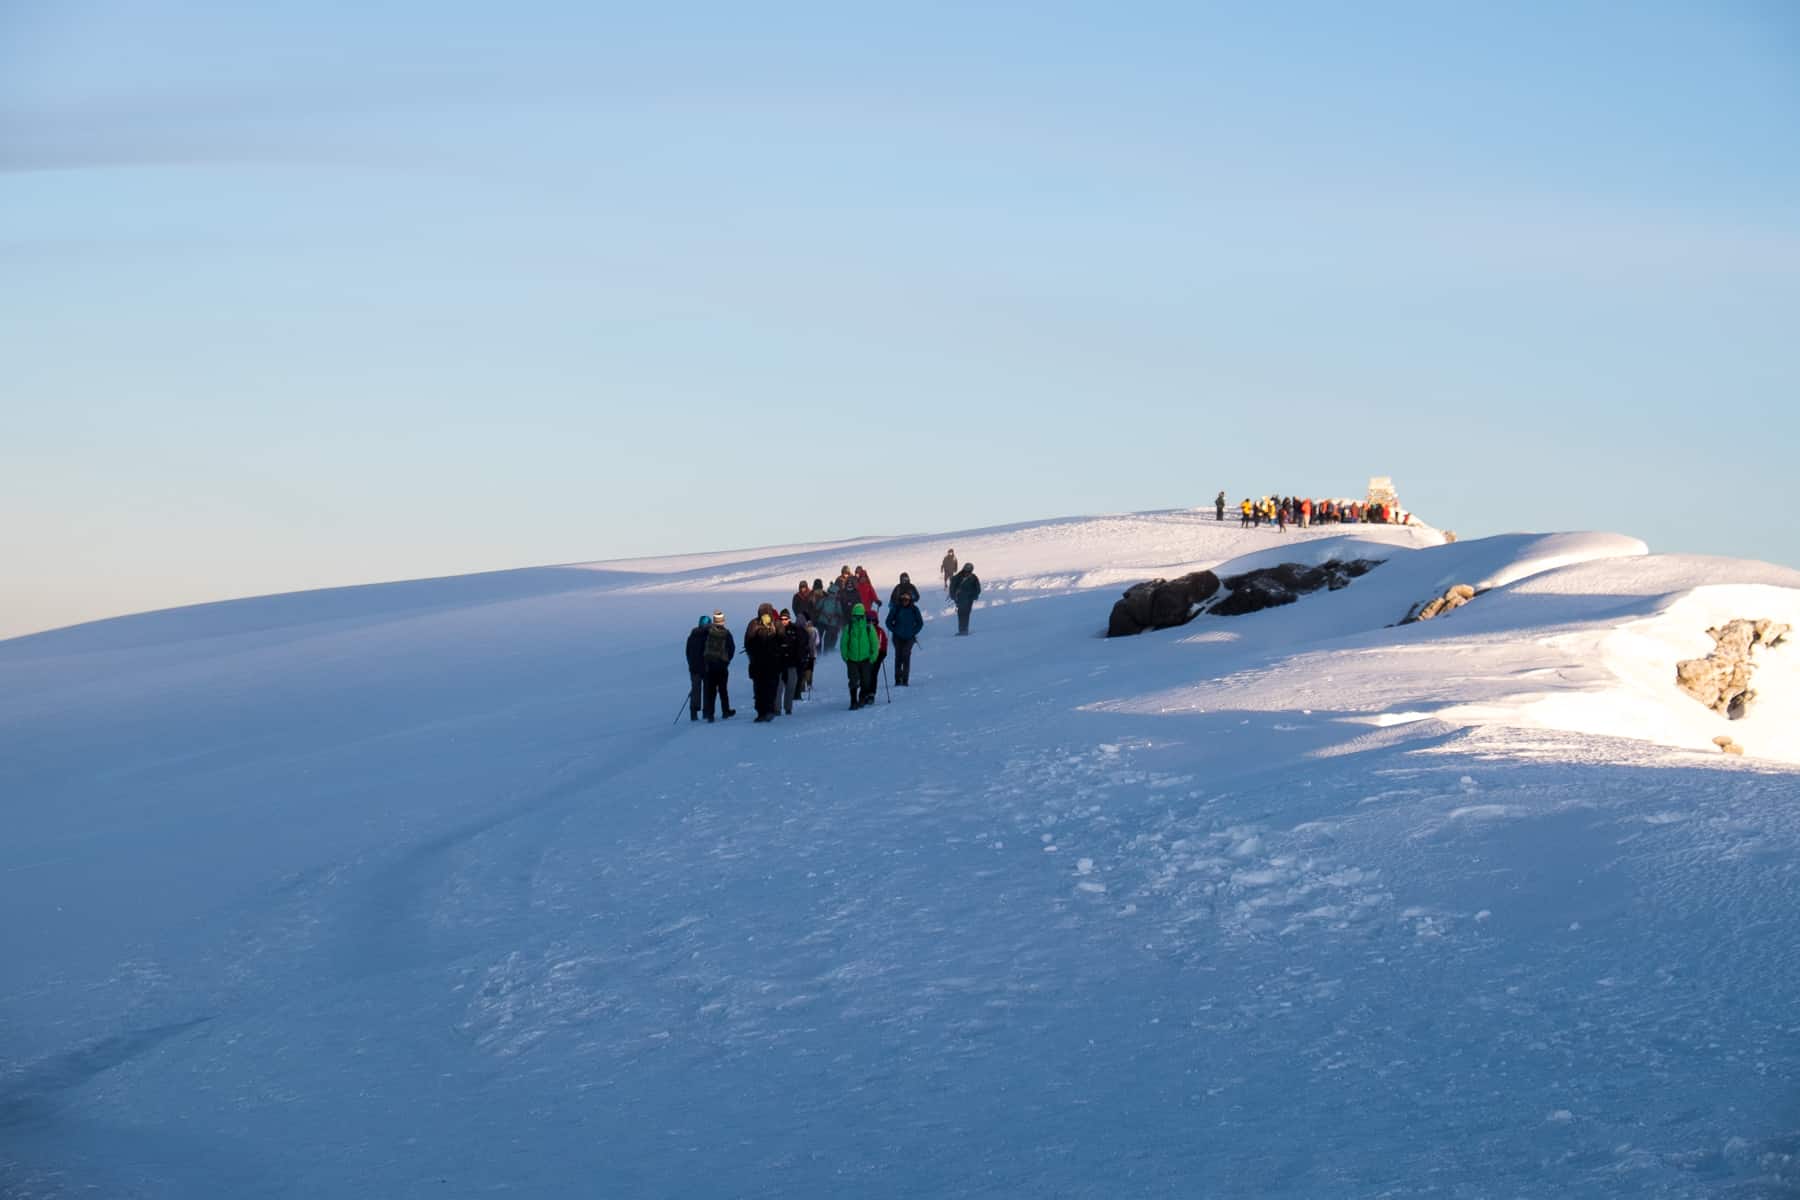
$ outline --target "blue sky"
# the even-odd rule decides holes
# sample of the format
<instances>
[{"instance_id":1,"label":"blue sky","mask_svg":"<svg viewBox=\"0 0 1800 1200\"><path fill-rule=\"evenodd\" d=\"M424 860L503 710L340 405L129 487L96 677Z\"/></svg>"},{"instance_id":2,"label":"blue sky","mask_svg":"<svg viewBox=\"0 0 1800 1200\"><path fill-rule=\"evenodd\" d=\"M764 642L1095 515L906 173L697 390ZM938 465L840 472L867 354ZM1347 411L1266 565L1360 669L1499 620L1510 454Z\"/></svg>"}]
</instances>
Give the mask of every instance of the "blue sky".
<instances>
[{"instance_id":1,"label":"blue sky","mask_svg":"<svg viewBox=\"0 0 1800 1200\"><path fill-rule=\"evenodd\" d=\"M1671 549L1800 562L1800 524L1785 517L1800 414L1800 11L1783 3L1528 5L925 5L861 14L838 6L336 3L285 6L11 0L0 17L0 636L169 604L352 582L1208 502L1215 491L1349 493L1387 473L1421 516L1466 536L1513 529L1612 528Z\"/></svg>"}]
</instances>

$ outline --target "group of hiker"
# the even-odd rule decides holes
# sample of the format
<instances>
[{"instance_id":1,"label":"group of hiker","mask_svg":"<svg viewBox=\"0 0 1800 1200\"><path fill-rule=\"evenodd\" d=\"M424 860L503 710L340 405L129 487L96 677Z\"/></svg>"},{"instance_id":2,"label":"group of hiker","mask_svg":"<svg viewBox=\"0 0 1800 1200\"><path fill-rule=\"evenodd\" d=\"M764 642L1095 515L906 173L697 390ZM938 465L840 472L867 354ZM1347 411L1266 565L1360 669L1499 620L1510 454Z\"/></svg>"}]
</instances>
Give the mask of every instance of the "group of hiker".
<instances>
[{"instance_id":1,"label":"group of hiker","mask_svg":"<svg viewBox=\"0 0 1800 1200\"><path fill-rule=\"evenodd\" d=\"M1304 528L1325 524L1364 523L1410 524L1411 514L1385 502L1361 502L1338 499L1318 500L1288 496L1265 496L1257 500L1245 497L1238 506L1241 527L1247 528L1270 524L1285 532L1289 524ZM1228 502L1222 489L1215 498L1216 520L1223 522Z\"/></svg>"},{"instance_id":2,"label":"group of hiker","mask_svg":"<svg viewBox=\"0 0 1800 1200\"><path fill-rule=\"evenodd\" d=\"M742 635L742 648L747 659L757 723L772 721L777 715L792 715L794 702L811 697L817 658L835 648L846 669L852 711L874 703L892 641L894 686L910 687L912 653L926 623L918 589L905 571L889 594L885 622L878 592L863 566L844 566L828 587L821 579L801 580L787 609L763 602ZM728 719L737 714L729 700L729 668L739 649L721 610L700 617L685 646L690 685L688 701L690 721ZM958 565L953 548L940 565L946 594L956 607L959 637L968 635L970 614L982 587L971 563Z\"/></svg>"}]
</instances>

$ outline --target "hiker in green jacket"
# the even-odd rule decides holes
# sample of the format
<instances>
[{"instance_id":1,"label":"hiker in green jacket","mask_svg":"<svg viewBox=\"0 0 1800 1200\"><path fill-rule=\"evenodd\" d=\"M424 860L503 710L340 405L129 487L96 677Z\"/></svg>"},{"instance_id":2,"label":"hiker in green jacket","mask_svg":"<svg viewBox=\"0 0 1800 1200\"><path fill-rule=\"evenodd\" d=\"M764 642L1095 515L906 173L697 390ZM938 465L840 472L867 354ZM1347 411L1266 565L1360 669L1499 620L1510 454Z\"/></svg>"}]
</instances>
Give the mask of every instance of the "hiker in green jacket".
<instances>
[{"instance_id":1,"label":"hiker in green jacket","mask_svg":"<svg viewBox=\"0 0 1800 1200\"><path fill-rule=\"evenodd\" d=\"M876 696L875 664L879 653L879 635L867 620L864 606L859 603L852 606L850 620L839 641L839 653L846 664L850 693L851 711L873 703Z\"/></svg>"}]
</instances>

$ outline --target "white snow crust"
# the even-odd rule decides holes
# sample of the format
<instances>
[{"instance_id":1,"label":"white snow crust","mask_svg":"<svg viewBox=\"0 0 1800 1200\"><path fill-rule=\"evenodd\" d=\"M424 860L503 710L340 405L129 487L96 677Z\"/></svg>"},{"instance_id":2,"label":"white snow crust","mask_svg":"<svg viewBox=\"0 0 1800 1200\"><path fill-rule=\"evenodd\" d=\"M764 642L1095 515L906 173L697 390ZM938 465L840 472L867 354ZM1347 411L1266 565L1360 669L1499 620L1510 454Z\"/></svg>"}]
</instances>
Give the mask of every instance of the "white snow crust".
<instances>
[{"instance_id":1,"label":"white snow crust","mask_svg":"<svg viewBox=\"0 0 1800 1200\"><path fill-rule=\"evenodd\" d=\"M1674 662L1709 651L1705 628L1740 615L1800 624L1800 573L1755 562L1649 554L1637 539L1602 533L1515 534L1448 544L1429 526L1252 530L1183 509L914 536L590 564L273 597L142 615L0 643L0 1196L290 1196L1773 1195L1800 1189L1793 1097L1800 913L1800 645L1763 655L1750 717L1728 723L1675 690ZM836 660L820 662L816 697L769 726L752 726L742 660L733 667L735 721L690 725L681 642L699 614L723 607L730 625L844 564L868 566L884 596L904 568L928 600L912 687L852 714ZM1349 586L1278 609L1122 639L1100 637L1117 592L1140 578L1332 558L1385 560ZM950 545L985 581L971 638L954 638L936 567ZM1411 606L1457 582L1483 589L1470 604L1430 623L1395 625Z\"/></svg>"}]
</instances>

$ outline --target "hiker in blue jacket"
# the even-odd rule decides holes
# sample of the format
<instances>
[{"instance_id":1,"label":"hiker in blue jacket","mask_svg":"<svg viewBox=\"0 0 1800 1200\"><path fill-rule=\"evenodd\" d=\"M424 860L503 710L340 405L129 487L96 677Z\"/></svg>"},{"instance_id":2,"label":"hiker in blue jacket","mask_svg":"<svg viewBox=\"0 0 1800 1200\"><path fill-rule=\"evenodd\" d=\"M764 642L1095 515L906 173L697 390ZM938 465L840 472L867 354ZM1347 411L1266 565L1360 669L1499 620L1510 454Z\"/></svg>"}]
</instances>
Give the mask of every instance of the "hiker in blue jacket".
<instances>
[{"instance_id":1,"label":"hiker in blue jacket","mask_svg":"<svg viewBox=\"0 0 1800 1200\"><path fill-rule=\"evenodd\" d=\"M911 657L915 642L922 632L925 617L916 602L916 595L897 591L892 608L884 622L893 639L894 653L894 685L901 687L909 686Z\"/></svg>"}]
</instances>

